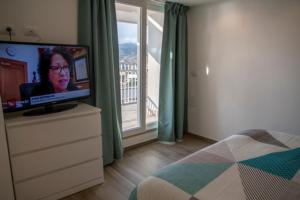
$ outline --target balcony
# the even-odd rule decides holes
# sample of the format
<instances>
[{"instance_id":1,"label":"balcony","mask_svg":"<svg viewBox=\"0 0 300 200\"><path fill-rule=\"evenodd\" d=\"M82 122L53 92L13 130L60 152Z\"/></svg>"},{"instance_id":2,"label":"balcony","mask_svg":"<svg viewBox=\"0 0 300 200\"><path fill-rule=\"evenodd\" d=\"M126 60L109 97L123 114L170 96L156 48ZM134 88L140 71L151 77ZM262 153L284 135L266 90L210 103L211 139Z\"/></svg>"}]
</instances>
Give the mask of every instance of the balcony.
<instances>
[{"instance_id":1,"label":"balcony","mask_svg":"<svg viewBox=\"0 0 300 200\"><path fill-rule=\"evenodd\" d=\"M136 64L132 64L121 62L120 65L120 79L121 99L122 117L123 127L122 125L123 130L129 130L134 128L139 127L139 101L140 97L138 77L139 72ZM157 121L158 117L158 106L150 96L146 96L146 123L149 124Z\"/></svg>"}]
</instances>

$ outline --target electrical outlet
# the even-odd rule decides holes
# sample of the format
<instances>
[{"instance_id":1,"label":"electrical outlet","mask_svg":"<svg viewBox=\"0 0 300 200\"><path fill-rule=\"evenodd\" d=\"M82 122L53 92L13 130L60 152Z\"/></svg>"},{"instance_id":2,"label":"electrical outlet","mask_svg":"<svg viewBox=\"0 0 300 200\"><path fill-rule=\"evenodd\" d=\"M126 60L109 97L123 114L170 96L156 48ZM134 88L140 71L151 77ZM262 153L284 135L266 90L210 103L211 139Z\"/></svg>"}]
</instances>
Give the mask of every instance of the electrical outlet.
<instances>
[{"instance_id":1,"label":"electrical outlet","mask_svg":"<svg viewBox=\"0 0 300 200\"><path fill-rule=\"evenodd\" d=\"M36 37L38 36L37 29L35 26L29 25L25 25L24 28L24 35L30 37Z\"/></svg>"},{"instance_id":2,"label":"electrical outlet","mask_svg":"<svg viewBox=\"0 0 300 200\"><path fill-rule=\"evenodd\" d=\"M15 29L15 25L13 24L4 24L0 25L0 35L9 35L9 34L6 29L7 29L9 26L12 30L11 34L14 35L15 35L16 30Z\"/></svg>"}]
</instances>

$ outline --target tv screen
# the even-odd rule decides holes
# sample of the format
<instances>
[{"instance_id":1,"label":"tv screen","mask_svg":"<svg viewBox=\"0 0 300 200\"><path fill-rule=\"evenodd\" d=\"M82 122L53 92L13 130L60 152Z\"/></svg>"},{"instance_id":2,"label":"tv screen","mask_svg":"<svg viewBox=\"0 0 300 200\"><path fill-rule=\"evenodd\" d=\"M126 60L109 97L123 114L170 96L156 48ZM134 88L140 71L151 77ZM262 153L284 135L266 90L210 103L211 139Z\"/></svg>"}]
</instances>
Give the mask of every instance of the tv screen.
<instances>
[{"instance_id":1,"label":"tv screen","mask_svg":"<svg viewBox=\"0 0 300 200\"><path fill-rule=\"evenodd\" d=\"M90 96L90 85L88 73L89 69L88 50L88 46L68 45L40 44L26 43L0 42L0 92L2 100L2 105L4 112L8 112L20 110L43 105L51 104L73 100Z\"/></svg>"}]
</instances>

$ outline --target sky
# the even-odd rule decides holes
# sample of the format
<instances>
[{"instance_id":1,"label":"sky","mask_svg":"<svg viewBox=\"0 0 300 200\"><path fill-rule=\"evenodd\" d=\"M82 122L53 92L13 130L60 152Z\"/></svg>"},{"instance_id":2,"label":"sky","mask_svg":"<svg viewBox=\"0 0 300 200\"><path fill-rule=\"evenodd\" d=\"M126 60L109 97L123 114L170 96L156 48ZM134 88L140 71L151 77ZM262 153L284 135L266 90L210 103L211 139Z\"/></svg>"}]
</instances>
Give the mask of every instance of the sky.
<instances>
[{"instance_id":1,"label":"sky","mask_svg":"<svg viewBox=\"0 0 300 200\"><path fill-rule=\"evenodd\" d=\"M123 22L119 22L117 23L118 29L118 34L119 44L130 43L137 43L137 24Z\"/></svg>"}]
</instances>

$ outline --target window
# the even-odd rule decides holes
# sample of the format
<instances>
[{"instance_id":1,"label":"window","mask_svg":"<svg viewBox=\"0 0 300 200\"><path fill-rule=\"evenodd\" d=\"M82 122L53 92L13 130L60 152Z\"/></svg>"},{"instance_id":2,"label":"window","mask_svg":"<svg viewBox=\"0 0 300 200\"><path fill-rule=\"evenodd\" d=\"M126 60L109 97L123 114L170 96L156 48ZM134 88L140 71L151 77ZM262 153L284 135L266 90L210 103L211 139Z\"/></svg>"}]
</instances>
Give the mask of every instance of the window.
<instances>
[{"instance_id":1,"label":"window","mask_svg":"<svg viewBox=\"0 0 300 200\"><path fill-rule=\"evenodd\" d=\"M127 0L120 0L116 5L118 31L119 49L120 76L121 99L123 126L123 131L125 135L132 135L147 131L145 130L156 128L157 126L159 103L159 81L161 48L163 27L163 12L159 11L159 7L153 6L151 8L144 2L131 0L129 4Z\"/></svg>"}]
</instances>

